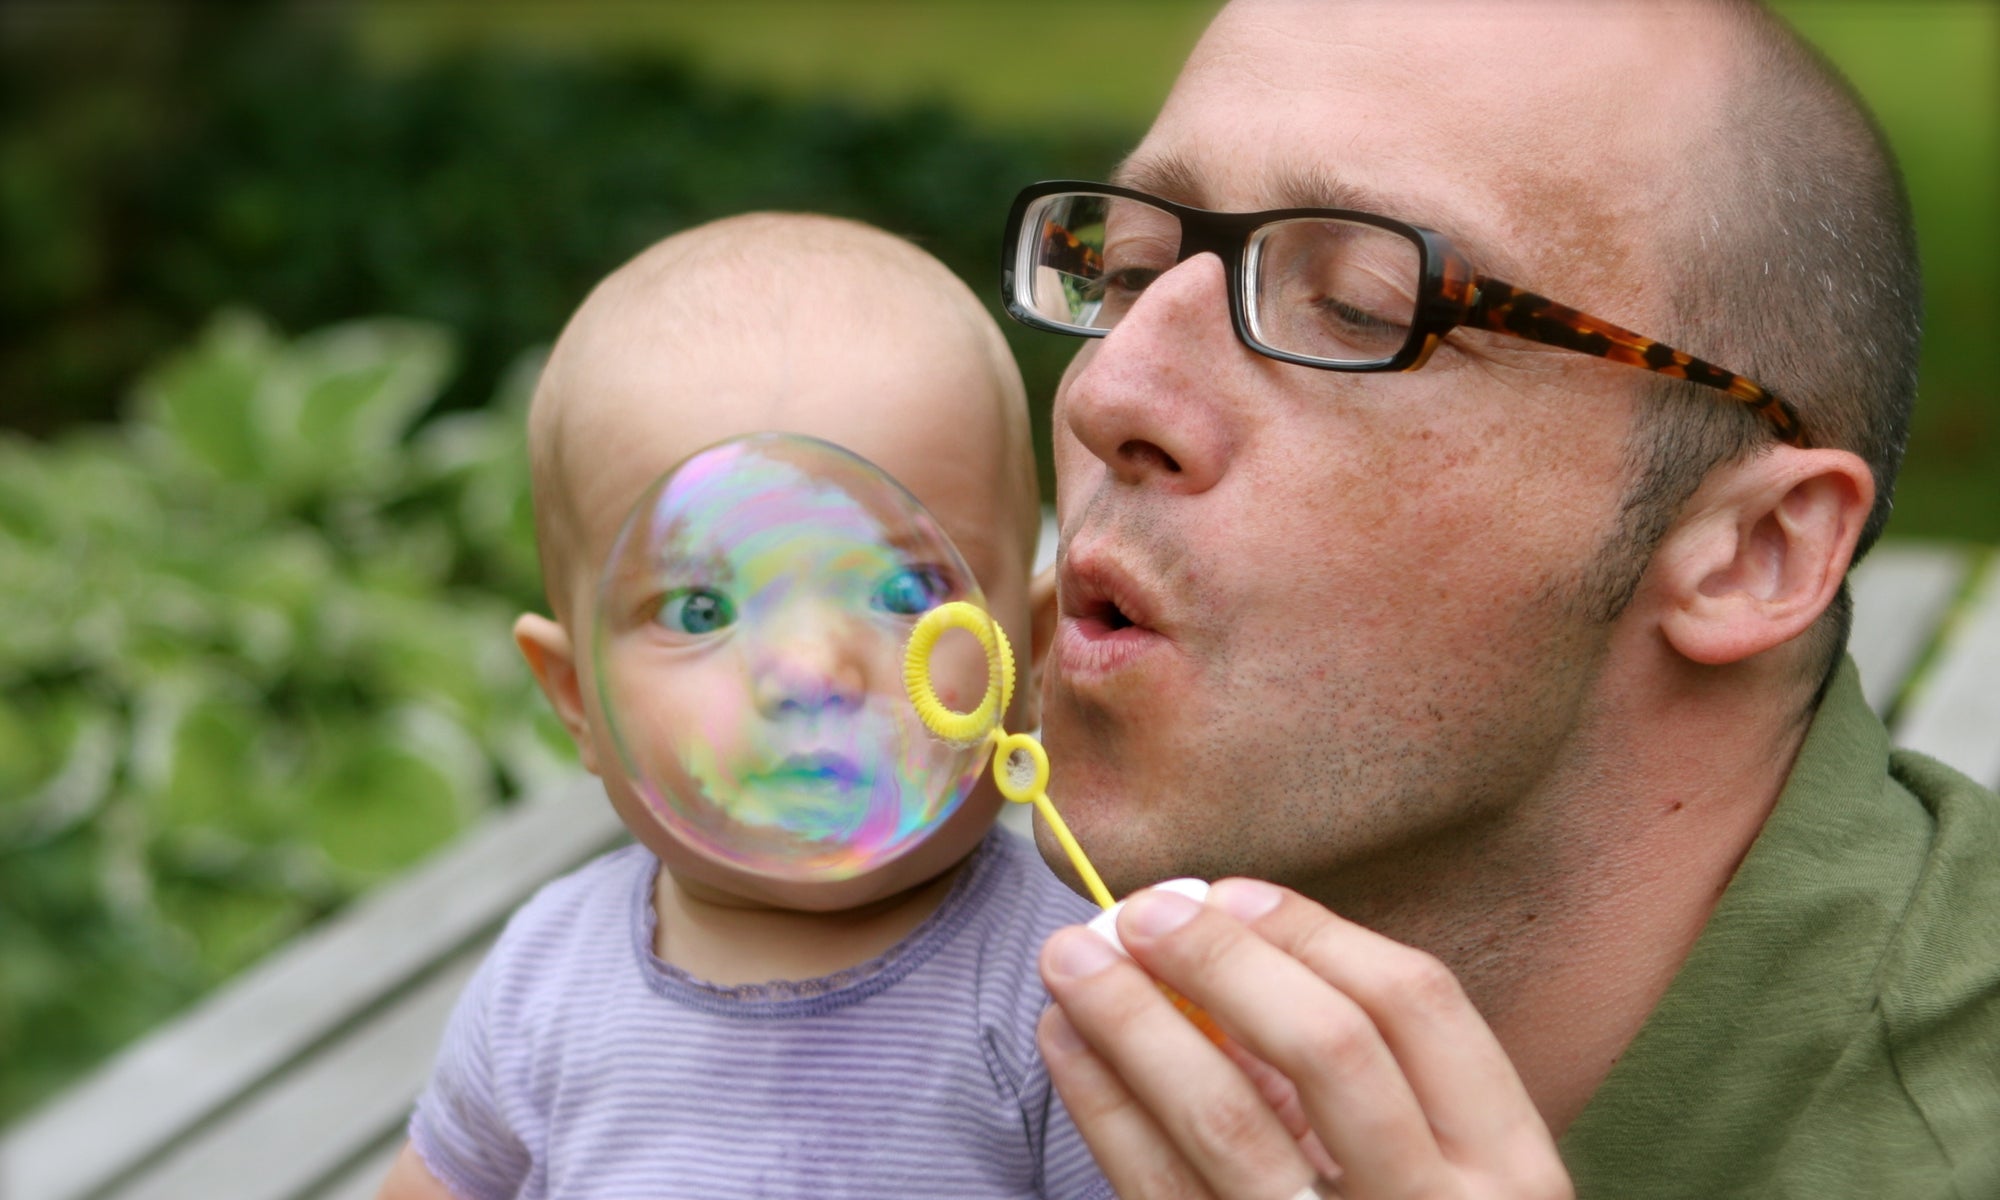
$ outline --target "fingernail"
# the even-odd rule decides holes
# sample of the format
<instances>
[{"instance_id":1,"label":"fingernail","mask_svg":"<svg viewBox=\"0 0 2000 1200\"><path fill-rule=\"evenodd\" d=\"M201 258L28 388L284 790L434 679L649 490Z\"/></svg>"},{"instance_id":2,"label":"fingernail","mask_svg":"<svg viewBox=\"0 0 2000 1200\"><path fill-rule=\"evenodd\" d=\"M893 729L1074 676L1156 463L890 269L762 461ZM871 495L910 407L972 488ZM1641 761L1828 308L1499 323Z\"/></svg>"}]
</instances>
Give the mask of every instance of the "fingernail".
<instances>
[{"instance_id":1,"label":"fingernail","mask_svg":"<svg viewBox=\"0 0 2000 1200\"><path fill-rule=\"evenodd\" d=\"M1225 912L1238 920L1247 924L1272 911L1283 898L1283 890L1273 885L1259 880L1238 878L1219 882L1211 894L1212 901Z\"/></svg>"},{"instance_id":2,"label":"fingernail","mask_svg":"<svg viewBox=\"0 0 2000 1200\"><path fill-rule=\"evenodd\" d=\"M1100 936L1080 926L1059 930L1049 941L1046 951L1046 968L1051 975L1066 979L1081 979L1098 973L1121 956Z\"/></svg>"},{"instance_id":3,"label":"fingernail","mask_svg":"<svg viewBox=\"0 0 2000 1200\"><path fill-rule=\"evenodd\" d=\"M1121 923L1129 930L1151 936L1163 935L1183 926L1195 916L1201 905L1185 896L1153 888L1132 897L1126 904L1127 914Z\"/></svg>"}]
</instances>

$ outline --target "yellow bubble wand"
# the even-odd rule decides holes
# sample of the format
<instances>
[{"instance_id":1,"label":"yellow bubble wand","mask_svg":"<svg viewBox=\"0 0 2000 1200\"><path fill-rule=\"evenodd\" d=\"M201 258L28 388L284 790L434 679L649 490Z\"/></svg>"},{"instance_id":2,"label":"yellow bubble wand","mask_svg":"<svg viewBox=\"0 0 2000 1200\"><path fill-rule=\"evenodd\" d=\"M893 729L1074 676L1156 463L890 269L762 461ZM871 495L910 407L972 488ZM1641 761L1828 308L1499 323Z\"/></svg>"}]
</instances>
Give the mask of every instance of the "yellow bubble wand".
<instances>
[{"instance_id":1,"label":"yellow bubble wand","mask_svg":"<svg viewBox=\"0 0 2000 1200\"><path fill-rule=\"evenodd\" d=\"M1094 900L1107 911L1116 903L1046 793L1050 762L1038 740L1026 734L1005 732L1002 721L1011 702L1015 678L1014 656L1004 632L981 608L963 601L952 601L932 609L920 619L909 638L904 665L905 688L920 719L937 738L967 748L984 743L992 747L992 773L1001 794L1012 803L1032 803L1050 828ZM968 632L980 642L988 661L987 688L980 704L972 712L958 713L940 700L932 680L931 661L941 635L953 628Z\"/></svg>"},{"instance_id":2,"label":"yellow bubble wand","mask_svg":"<svg viewBox=\"0 0 2000 1200\"><path fill-rule=\"evenodd\" d=\"M1028 734L1007 734L1001 724L1011 700L1015 677L1014 655L1003 630L981 608L963 601L950 601L931 610L920 619L909 638L904 665L905 688L920 719L935 736L952 744L968 748L984 743L993 747L991 772L1001 793L1011 803L1032 803L1054 834L1094 900L1107 912L1117 904L1046 793L1050 765L1042 745ZM980 705L963 714L950 708L938 697L931 676L931 661L942 633L954 628L964 630L980 642L988 661L988 684ZM1220 1046L1229 1040L1208 1014L1162 982L1157 987L1210 1041Z\"/></svg>"}]
</instances>

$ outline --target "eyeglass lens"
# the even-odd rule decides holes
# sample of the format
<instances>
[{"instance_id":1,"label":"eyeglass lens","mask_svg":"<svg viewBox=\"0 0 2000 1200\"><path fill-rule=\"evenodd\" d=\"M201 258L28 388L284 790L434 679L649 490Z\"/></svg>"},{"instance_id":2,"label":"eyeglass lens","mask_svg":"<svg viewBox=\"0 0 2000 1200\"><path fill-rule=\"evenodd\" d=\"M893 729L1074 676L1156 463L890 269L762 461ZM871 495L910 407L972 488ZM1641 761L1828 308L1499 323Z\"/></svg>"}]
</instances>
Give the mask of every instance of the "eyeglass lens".
<instances>
[{"instance_id":1,"label":"eyeglass lens","mask_svg":"<svg viewBox=\"0 0 2000 1200\"><path fill-rule=\"evenodd\" d=\"M1244 313L1252 340L1265 348L1337 365L1364 365L1390 360L1407 341L1417 304L1422 259L1417 244L1401 234L1366 223L1319 217L1280 219L1255 228L1243 249ZM1175 214L1130 198L1087 193L1063 193L1040 198L1025 214L1020 233L1023 270L1015 272L1023 306L1051 323L1080 331L1112 329L1150 283L1179 262L1183 226Z\"/></svg>"}]
</instances>

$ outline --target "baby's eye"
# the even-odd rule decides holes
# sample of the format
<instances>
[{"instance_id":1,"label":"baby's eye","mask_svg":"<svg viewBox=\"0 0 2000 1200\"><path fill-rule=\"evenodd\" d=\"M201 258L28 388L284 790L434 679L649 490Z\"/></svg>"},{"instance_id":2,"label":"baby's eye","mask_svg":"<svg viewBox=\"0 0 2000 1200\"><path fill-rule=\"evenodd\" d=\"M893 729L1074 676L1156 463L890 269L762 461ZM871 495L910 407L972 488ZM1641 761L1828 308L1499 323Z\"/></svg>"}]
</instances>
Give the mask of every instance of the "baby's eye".
<instances>
[{"instance_id":1,"label":"baby's eye","mask_svg":"<svg viewBox=\"0 0 2000 1200\"><path fill-rule=\"evenodd\" d=\"M681 588L667 594L654 619L669 629L689 634L707 634L734 624L736 614L733 602L725 594L706 588Z\"/></svg>"},{"instance_id":2,"label":"baby's eye","mask_svg":"<svg viewBox=\"0 0 2000 1200\"><path fill-rule=\"evenodd\" d=\"M950 583L943 571L933 565L903 567L885 576L877 585L870 602L879 609L903 615L920 615L935 607L949 597L951 590Z\"/></svg>"}]
</instances>

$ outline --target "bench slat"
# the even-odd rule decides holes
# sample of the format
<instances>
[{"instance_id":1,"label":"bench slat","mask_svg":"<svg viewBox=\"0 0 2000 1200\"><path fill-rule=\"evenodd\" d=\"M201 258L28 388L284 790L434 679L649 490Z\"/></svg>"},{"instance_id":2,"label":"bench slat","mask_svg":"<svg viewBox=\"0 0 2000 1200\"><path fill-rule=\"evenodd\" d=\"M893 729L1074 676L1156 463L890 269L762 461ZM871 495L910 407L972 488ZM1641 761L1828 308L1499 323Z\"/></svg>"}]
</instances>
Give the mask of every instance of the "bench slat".
<instances>
[{"instance_id":1,"label":"bench slat","mask_svg":"<svg viewBox=\"0 0 2000 1200\"><path fill-rule=\"evenodd\" d=\"M1856 615L1848 647L1856 662L1867 703L1879 714L1887 715L1920 658L1935 637L1936 628L1960 588L1969 566L1965 555L1955 548L1917 543L1883 543L1856 567L1850 577Z\"/></svg>"},{"instance_id":2,"label":"bench slat","mask_svg":"<svg viewBox=\"0 0 2000 1200\"><path fill-rule=\"evenodd\" d=\"M434 1060L440 1032L456 999L486 953L489 944L482 940L452 959L377 1020L292 1069L258 1095L257 1103L236 1109L182 1144L126 1187L111 1192L106 1200L188 1200L195 1197L229 1197L233 1200L287 1200L305 1194L402 1127Z\"/></svg>"},{"instance_id":3,"label":"bench slat","mask_svg":"<svg viewBox=\"0 0 2000 1200\"><path fill-rule=\"evenodd\" d=\"M1947 641L1934 659L1920 690L1910 699L1893 732L1898 745L1924 752L1954 767L1989 787L2000 787L2000 555L1995 555L1946 635Z\"/></svg>"},{"instance_id":4,"label":"bench slat","mask_svg":"<svg viewBox=\"0 0 2000 1200\"><path fill-rule=\"evenodd\" d=\"M540 884L617 843L624 833L596 781L586 777L558 789L547 800L503 811L407 874L382 888L255 968L191 1012L129 1049L93 1076L0 1136L0 1194L12 1200L72 1200L97 1195L248 1095L330 1036L470 942L492 931Z\"/></svg>"},{"instance_id":5,"label":"bench slat","mask_svg":"<svg viewBox=\"0 0 2000 1200\"><path fill-rule=\"evenodd\" d=\"M303 1200L374 1200L406 1138L403 1126L399 1125L392 1135L371 1149L334 1179Z\"/></svg>"}]
</instances>

